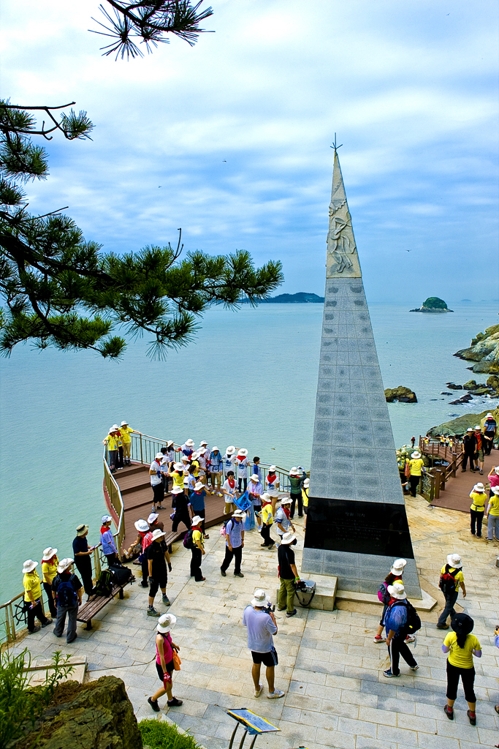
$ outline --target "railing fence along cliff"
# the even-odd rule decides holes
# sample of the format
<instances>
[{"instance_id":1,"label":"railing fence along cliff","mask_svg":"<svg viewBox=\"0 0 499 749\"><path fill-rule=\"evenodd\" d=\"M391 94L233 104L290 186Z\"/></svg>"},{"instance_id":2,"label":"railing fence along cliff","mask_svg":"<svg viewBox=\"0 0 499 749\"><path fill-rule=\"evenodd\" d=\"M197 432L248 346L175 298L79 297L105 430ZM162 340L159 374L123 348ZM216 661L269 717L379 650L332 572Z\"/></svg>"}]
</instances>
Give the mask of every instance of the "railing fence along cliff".
<instances>
[{"instance_id":1,"label":"railing fence along cliff","mask_svg":"<svg viewBox=\"0 0 499 749\"><path fill-rule=\"evenodd\" d=\"M438 465L433 465L424 471L420 485L420 494L430 503L435 499L439 498L440 492L445 490L445 486L447 481L451 476L455 478L457 469L462 464L464 453L464 449L462 443L455 443L451 447L438 441L433 441L429 438L420 436L418 444L420 452L434 463L438 460Z\"/></svg>"}]
</instances>

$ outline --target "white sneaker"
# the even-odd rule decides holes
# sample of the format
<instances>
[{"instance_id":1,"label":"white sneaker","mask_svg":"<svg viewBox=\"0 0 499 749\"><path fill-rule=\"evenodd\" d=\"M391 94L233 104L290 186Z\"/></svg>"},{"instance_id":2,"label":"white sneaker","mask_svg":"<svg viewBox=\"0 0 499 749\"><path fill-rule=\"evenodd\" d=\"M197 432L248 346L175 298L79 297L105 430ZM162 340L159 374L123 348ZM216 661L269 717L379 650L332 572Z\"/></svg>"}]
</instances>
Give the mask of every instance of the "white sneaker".
<instances>
[{"instance_id":1,"label":"white sneaker","mask_svg":"<svg viewBox=\"0 0 499 749\"><path fill-rule=\"evenodd\" d=\"M415 641L415 636L409 635L405 638L405 643L411 643Z\"/></svg>"},{"instance_id":2,"label":"white sneaker","mask_svg":"<svg viewBox=\"0 0 499 749\"><path fill-rule=\"evenodd\" d=\"M274 690L274 692L269 693L267 696L268 699L276 699L284 697L285 693L283 691L279 690Z\"/></svg>"},{"instance_id":3,"label":"white sneaker","mask_svg":"<svg viewBox=\"0 0 499 749\"><path fill-rule=\"evenodd\" d=\"M258 690L255 690L254 696L255 698L259 698L261 695L263 691L263 685L259 685L259 686Z\"/></svg>"}]
</instances>

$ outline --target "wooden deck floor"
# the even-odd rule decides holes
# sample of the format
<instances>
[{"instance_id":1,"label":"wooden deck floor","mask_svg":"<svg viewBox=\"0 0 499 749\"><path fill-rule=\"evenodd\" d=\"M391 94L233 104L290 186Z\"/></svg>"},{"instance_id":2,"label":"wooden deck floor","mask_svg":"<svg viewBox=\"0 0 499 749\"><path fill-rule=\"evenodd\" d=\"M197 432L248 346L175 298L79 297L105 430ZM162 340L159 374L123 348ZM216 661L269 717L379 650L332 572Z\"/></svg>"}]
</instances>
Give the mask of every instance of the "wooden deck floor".
<instances>
[{"instance_id":1,"label":"wooden deck floor","mask_svg":"<svg viewBox=\"0 0 499 749\"><path fill-rule=\"evenodd\" d=\"M493 466L499 465L499 452L493 449L490 456L485 456L483 477L477 472L471 472L468 467L467 472L462 472L460 466L456 473L456 478L449 478L446 484L445 490L440 492L439 498L430 503L434 506L460 511L468 513L470 506L469 494L476 483L481 482L487 487L488 486L487 475Z\"/></svg>"},{"instance_id":2,"label":"wooden deck floor","mask_svg":"<svg viewBox=\"0 0 499 749\"><path fill-rule=\"evenodd\" d=\"M115 477L121 491L125 509L125 540L123 545L126 549L137 536L137 532L134 526L135 521L142 518L146 520L152 509L152 491L149 480L149 466L137 464L132 465L116 472ZM209 527L221 524L224 518L223 513L224 503L223 498L208 494L205 500L206 514L206 526ZM173 512L172 505L172 498L170 494L164 497L163 505L164 509L158 511L159 519L164 523L165 531L170 532L172 528L172 522L169 515ZM185 530L182 523L178 530Z\"/></svg>"}]
</instances>

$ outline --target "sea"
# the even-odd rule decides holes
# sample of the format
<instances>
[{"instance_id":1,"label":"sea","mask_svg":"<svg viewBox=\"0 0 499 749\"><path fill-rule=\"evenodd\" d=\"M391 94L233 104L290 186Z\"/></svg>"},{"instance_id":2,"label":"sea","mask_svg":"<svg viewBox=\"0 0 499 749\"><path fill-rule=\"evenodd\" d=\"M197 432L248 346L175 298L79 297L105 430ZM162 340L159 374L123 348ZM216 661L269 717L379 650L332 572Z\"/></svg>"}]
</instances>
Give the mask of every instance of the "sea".
<instances>
[{"instance_id":1,"label":"sea","mask_svg":"<svg viewBox=\"0 0 499 749\"><path fill-rule=\"evenodd\" d=\"M323 304L263 304L255 308L244 304L237 312L214 306L204 317L194 340L185 348L170 351L164 361L147 357L148 339L131 340L121 361L104 360L94 352L39 351L26 344L16 348L10 358L0 359L0 507L2 535L0 546L0 604L22 589L22 562L29 558L40 560L44 547L56 546L60 558L71 555L71 541L80 522L90 525L89 540L96 543L104 507L102 491L102 441L111 425L124 420L145 434L181 443L188 438L218 446L223 452L229 444L248 448L250 456L288 468L295 464L309 468L313 427ZM397 447L424 433L432 426L467 412L481 412L497 403L487 398L475 399L470 407L448 405L460 394L442 395L449 380L462 384L472 377L481 382L488 376L469 373L469 363L452 356L459 349L467 347L478 332L498 322L497 303L452 303L453 314L412 314L407 307L371 303L370 311L385 388L404 385L415 390L419 403L388 405Z\"/></svg>"}]
</instances>

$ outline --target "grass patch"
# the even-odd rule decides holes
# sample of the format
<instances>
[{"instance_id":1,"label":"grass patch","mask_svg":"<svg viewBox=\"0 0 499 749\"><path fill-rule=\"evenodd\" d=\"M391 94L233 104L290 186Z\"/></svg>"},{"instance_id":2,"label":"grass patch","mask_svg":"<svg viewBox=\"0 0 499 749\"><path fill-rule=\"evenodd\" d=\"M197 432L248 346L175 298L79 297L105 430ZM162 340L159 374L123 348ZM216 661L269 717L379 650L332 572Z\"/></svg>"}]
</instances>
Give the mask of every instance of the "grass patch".
<instances>
[{"instance_id":1,"label":"grass patch","mask_svg":"<svg viewBox=\"0 0 499 749\"><path fill-rule=\"evenodd\" d=\"M139 721L139 728L142 738L144 746L148 746L152 749L199 749L200 745L195 741L193 737L179 732L176 726L166 722L153 719Z\"/></svg>"}]
</instances>

